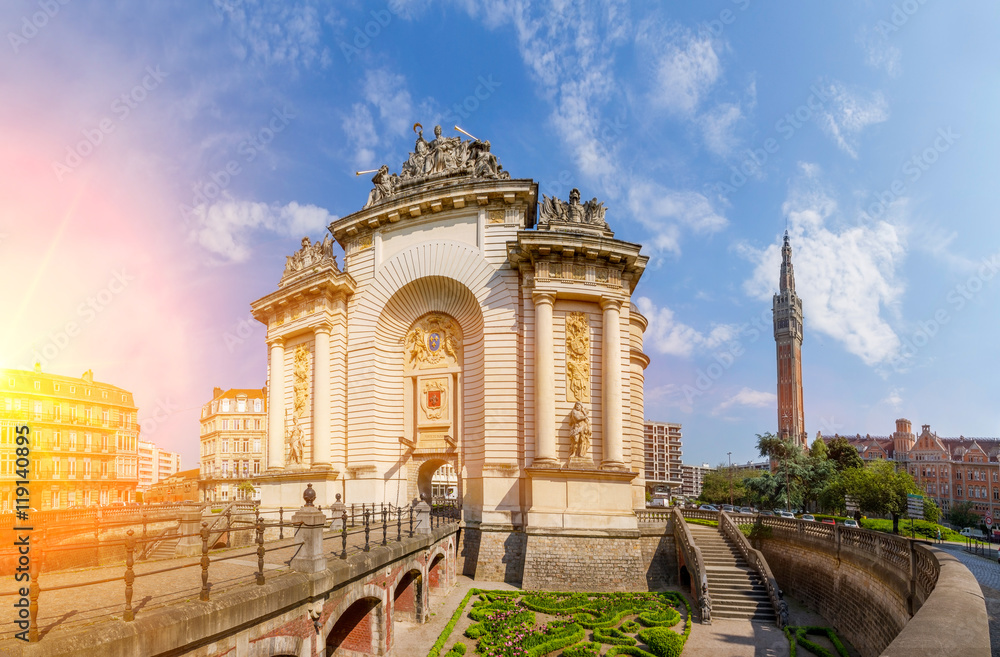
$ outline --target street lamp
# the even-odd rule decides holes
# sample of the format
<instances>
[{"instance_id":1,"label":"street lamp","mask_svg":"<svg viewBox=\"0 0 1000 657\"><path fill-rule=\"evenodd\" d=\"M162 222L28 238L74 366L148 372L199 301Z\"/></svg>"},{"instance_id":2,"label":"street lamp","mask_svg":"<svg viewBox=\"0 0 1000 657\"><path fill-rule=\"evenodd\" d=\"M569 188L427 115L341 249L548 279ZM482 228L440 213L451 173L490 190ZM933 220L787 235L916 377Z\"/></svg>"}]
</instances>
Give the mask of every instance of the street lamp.
<instances>
[{"instance_id":1,"label":"street lamp","mask_svg":"<svg viewBox=\"0 0 1000 657\"><path fill-rule=\"evenodd\" d=\"M732 470L731 451L726 453L729 458L729 479L730 489L729 502L732 507L733 503L733 484L732 477L733 473Z\"/></svg>"}]
</instances>

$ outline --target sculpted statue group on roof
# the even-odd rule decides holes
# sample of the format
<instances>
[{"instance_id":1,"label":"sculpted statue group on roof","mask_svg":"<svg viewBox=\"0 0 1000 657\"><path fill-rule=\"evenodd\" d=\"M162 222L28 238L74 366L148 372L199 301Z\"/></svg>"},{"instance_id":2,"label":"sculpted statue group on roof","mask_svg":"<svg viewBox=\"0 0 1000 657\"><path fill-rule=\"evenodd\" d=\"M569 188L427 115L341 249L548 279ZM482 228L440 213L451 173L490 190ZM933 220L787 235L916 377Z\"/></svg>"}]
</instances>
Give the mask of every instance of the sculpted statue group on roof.
<instances>
[{"instance_id":1,"label":"sculpted statue group on roof","mask_svg":"<svg viewBox=\"0 0 1000 657\"><path fill-rule=\"evenodd\" d=\"M572 223L590 225L602 228L608 228L605 218L606 207L595 198L581 204L579 190L575 188L570 191L569 202L543 195L543 201L540 207L540 224L547 224L554 222Z\"/></svg>"},{"instance_id":2,"label":"sculpted statue group on roof","mask_svg":"<svg viewBox=\"0 0 1000 657\"><path fill-rule=\"evenodd\" d=\"M287 276L295 272L328 262L333 264L334 268L337 268L336 257L333 253L333 241L331 236L327 235L324 241L310 242L309 237L303 237L301 244L301 249L291 256L286 256L286 267L283 275Z\"/></svg>"},{"instance_id":3,"label":"sculpted statue group on roof","mask_svg":"<svg viewBox=\"0 0 1000 657\"><path fill-rule=\"evenodd\" d=\"M510 179L509 175L490 151L491 145L489 141L481 141L477 139L463 140L459 137L444 137L440 125L434 127L434 139L429 142L423 138L422 126L418 123L413 125L417 136L414 150L403 164L399 174L390 173L387 165L382 165L372 179L374 186L364 207L366 208L393 196L402 184L411 180L415 182L449 173L469 175L477 178L496 179Z\"/></svg>"}]
</instances>

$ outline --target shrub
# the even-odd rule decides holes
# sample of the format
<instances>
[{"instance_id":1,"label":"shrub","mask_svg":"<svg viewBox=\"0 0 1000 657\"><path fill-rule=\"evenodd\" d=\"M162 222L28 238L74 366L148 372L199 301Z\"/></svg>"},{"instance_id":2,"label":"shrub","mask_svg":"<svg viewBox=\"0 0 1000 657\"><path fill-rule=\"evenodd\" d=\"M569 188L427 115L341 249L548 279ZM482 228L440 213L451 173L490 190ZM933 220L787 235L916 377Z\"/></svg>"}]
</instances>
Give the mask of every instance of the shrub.
<instances>
[{"instance_id":1,"label":"shrub","mask_svg":"<svg viewBox=\"0 0 1000 657\"><path fill-rule=\"evenodd\" d=\"M461 616L470 598L474 595L480 594L480 590L473 588L466 595L460 603L446 626L437 640L428 653L428 657L438 657L443 647Z\"/></svg>"},{"instance_id":2,"label":"shrub","mask_svg":"<svg viewBox=\"0 0 1000 657\"><path fill-rule=\"evenodd\" d=\"M466 645L460 642L454 645L448 653L446 653L445 657L460 657L466 653Z\"/></svg>"},{"instance_id":3,"label":"shrub","mask_svg":"<svg viewBox=\"0 0 1000 657\"><path fill-rule=\"evenodd\" d=\"M582 642L564 650L563 657L598 657L600 654L601 644L596 642Z\"/></svg>"},{"instance_id":4,"label":"shrub","mask_svg":"<svg viewBox=\"0 0 1000 657\"><path fill-rule=\"evenodd\" d=\"M641 626L636 622L632 620L623 622L620 628L623 632L634 634L640 630Z\"/></svg>"},{"instance_id":5,"label":"shrub","mask_svg":"<svg viewBox=\"0 0 1000 657\"><path fill-rule=\"evenodd\" d=\"M670 629L663 627L653 627L641 631L638 636L640 640L647 644L656 657L680 657L685 641L684 637Z\"/></svg>"},{"instance_id":6,"label":"shrub","mask_svg":"<svg viewBox=\"0 0 1000 657\"><path fill-rule=\"evenodd\" d=\"M671 627L680 621L680 613L671 607L667 607L661 611L653 611L640 613L638 617L639 622L648 627L659 626L664 626Z\"/></svg>"},{"instance_id":7,"label":"shrub","mask_svg":"<svg viewBox=\"0 0 1000 657\"><path fill-rule=\"evenodd\" d=\"M617 628L599 628L594 629L593 637L595 641L610 645L635 645L637 641Z\"/></svg>"}]
</instances>

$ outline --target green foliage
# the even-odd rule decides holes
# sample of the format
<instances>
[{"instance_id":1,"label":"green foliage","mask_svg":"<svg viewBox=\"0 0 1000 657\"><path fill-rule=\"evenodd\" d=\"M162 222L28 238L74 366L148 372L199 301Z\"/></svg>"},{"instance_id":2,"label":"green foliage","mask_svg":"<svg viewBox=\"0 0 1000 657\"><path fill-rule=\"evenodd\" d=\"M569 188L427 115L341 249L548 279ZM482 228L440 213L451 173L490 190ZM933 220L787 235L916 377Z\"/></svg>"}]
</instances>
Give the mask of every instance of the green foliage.
<instances>
[{"instance_id":1,"label":"green foliage","mask_svg":"<svg viewBox=\"0 0 1000 657\"><path fill-rule=\"evenodd\" d=\"M638 619L641 624L647 627L654 627L658 626L671 627L680 621L680 614L672 607L666 607L659 611L649 611L643 612L638 615Z\"/></svg>"},{"instance_id":2,"label":"green foliage","mask_svg":"<svg viewBox=\"0 0 1000 657\"><path fill-rule=\"evenodd\" d=\"M956 502L951 508L948 515L948 521L952 524L962 528L978 526L981 521L980 517L976 513L972 511L973 506L973 502Z\"/></svg>"},{"instance_id":3,"label":"green foliage","mask_svg":"<svg viewBox=\"0 0 1000 657\"><path fill-rule=\"evenodd\" d=\"M597 657L600 655L601 643L591 641L589 642L581 642L567 649L563 653L563 657Z\"/></svg>"},{"instance_id":4,"label":"green foliage","mask_svg":"<svg viewBox=\"0 0 1000 657\"><path fill-rule=\"evenodd\" d=\"M730 504L730 484L732 484L732 500L735 505L747 505L747 493L745 487L745 481L753 476L753 471L737 469L721 463L715 470L708 470L703 475L702 491L698 499L706 503L719 504Z\"/></svg>"},{"instance_id":5,"label":"green foliage","mask_svg":"<svg viewBox=\"0 0 1000 657\"><path fill-rule=\"evenodd\" d=\"M743 534L751 541L758 539L767 539L772 537L772 528L764 526L758 522L751 524L741 524L737 526Z\"/></svg>"},{"instance_id":6,"label":"green foliage","mask_svg":"<svg viewBox=\"0 0 1000 657\"><path fill-rule=\"evenodd\" d=\"M635 646L614 646L606 653L606 657L614 657L620 655L628 655L634 657L658 657L650 653Z\"/></svg>"},{"instance_id":7,"label":"green foliage","mask_svg":"<svg viewBox=\"0 0 1000 657\"><path fill-rule=\"evenodd\" d=\"M640 630L641 626L637 622L629 620L622 623L620 627L622 631L627 633L634 634Z\"/></svg>"},{"instance_id":8,"label":"green foliage","mask_svg":"<svg viewBox=\"0 0 1000 657\"><path fill-rule=\"evenodd\" d=\"M461 616L470 598L474 595L478 595L481 590L473 588L464 597L456 609L448 623L435 643L429 652L427 657L438 657L449 637L451 633Z\"/></svg>"},{"instance_id":9,"label":"green foliage","mask_svg":"<svg viewBox=\"0 0 1000 657\"><path fill-rule=\"evenodd\" d=\"M597 627L593 633L593 640L604 644L613 645L636 645L636 639L627 635L621 630L614 628L607 628Z\"/></svg>"},{"instance_id":10,"label":"green foliage","mask_svg":"<svg viewBox=\"0 0 1000 657\"><path fill-rule=\"evenodd\" d=\"M832 628L816 626L785 626L784 631L785 635L789 642L789 651L790 657L796 657L797 643L817 657L836 657L825 648L807 639L808 635L824 635L831 641L840 657L850 657L848 652L836 633Z\"/></svg>"},{"instance_id":11,"label":"green foliage","mask_svg":"<svg viewBox=\"0 0 1000 657\"><path fill-rule=\"evenodd\" d=\"M914 493L923 495L924 491L919 488L909 473L896 467L892 461L879 460L870 462L861 468L853 468L842 471L830 488L840 495L850 495L857 499L861 512L873 515L892 515L893 521L894 533L898 533L898 518L907 511L907 494Z\"/></svg>"},{"instance_id":12,"label":"green foliage","mask_svg":"<svg viewBox=\"0 0 1000 657\"><path fill-rule=\"evenodd\" d=\"M856 448L852 446L846 438L842 437L837 437L827 445L828 458L835 463L837 471L840 472L851 469L864 467L864 463L859 454Z\"/></svg>"},{"instance_id":13,"label":"green foliage","mask_svg":"<svg viewBox=\"0 0 1000 657\"><path fill-rule=\"evenodd\" d=\"M696 518L686 518L685 521L689 524L696 524L705 526L718 527L718 521Z\"/></svg>"},{"instance_id":14,"label":"green foliage","mask_svg":"<svg viewBox=\"0 0 1000 657\"><path fill-rule=\"evenodd\" d=\"M460 657L465 654L466 650L466 645L460 642L454 645L444 657Z\"/></svg>"},{"instance_id":15,"label":"green foliage","mask_svg":"<svg viewBox=\"0 0 1000 657\"><path fill-rule=\"evenodd\" d=\"M936 541L940 529L942 540L948 540L961 541L965 538L960 534L946 527L924 520L913 520L913 535ZM892 533L892 521L885 519L872 519L864 518L858 522L862 528L887 533ZM901 526L903 533L910 534L910 521L906 520Z\"/></svg>"},{"instance_id":16,"label":"green foliage","mask_svg":"<svg viewBox=\"0 0 1000 657\"><path fill-rule=\"evenodd\" d=\"M810 450L810 456L816 458L829 459L829 451L826 443L821 436L817 436L817 437L812 444Z\"/></svg>"},{"instance_id":17,"label":"green foliage","mask_svg":"<svg viewBox=\"0 0 1000 657\"><path fill-rule=\"evenodd\" d=\"M682 651L685 642L685 638L670 629L663 627L656 627L643 630L639 633L639 639L649 646L653 654L657 657L679 657Z\"/></svg>"}]
</instances>

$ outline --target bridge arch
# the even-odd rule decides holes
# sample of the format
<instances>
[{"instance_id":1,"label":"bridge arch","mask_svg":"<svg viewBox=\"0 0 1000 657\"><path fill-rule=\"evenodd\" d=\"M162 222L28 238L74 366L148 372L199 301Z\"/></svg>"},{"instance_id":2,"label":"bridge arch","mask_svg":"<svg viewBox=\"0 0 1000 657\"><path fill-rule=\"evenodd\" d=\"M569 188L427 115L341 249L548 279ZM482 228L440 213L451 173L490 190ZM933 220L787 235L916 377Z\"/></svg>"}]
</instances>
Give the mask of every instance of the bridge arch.
<instances>
[{"instance_id":1,"label":"bridge arch","mask_svg":"<svg viewBox=\"0 0 1000 657\"><path fill-rule=\"evenodd\" d=\"M326 637L325 645L328 655L357 655L384 654L388 649L388 634L386 624L386 592L373 584L366 584L361 587L353 588L337 606L324 625L322 632Z\"/></svg>"},{"instance_id":2,"label":"bridge arch","mask_svg":"<svg viewBox=\"0 0 1000 657\"><path fill-rule=\"evenodd\" d=\"M425 598L427 594L425 584L426 579L419 568L415 567L401 572L394 585L390 588L393 598L393 621L405 619L417 623L423 623L425 619L426 602Z\"/></svg>"}]
</instances>

